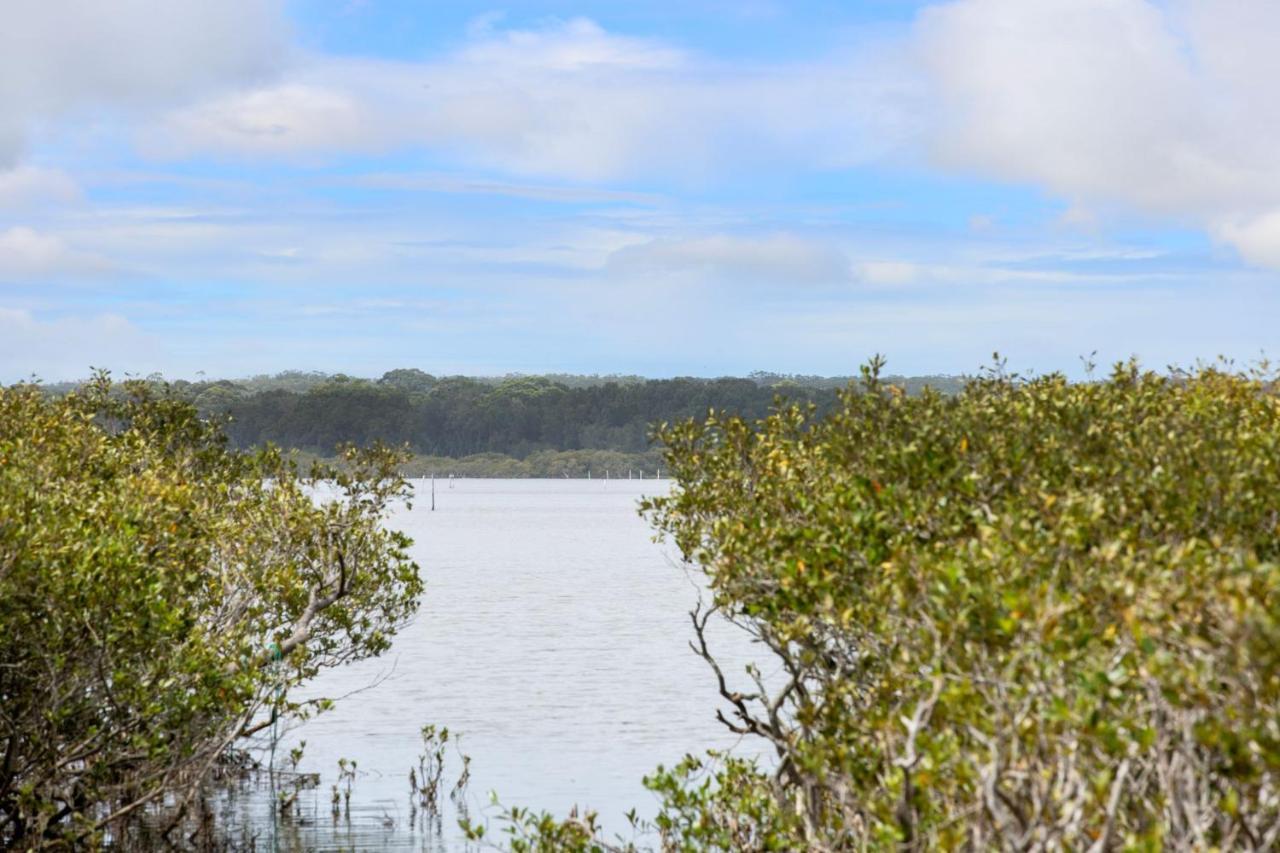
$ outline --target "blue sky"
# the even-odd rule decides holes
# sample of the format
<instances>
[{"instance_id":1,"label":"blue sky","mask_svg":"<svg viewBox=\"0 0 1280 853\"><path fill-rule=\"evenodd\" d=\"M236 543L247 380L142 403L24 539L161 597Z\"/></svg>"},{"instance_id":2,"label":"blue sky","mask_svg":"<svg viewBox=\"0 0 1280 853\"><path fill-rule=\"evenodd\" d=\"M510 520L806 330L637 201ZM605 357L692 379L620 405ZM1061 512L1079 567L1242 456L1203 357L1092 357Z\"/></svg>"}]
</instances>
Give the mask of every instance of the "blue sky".
<instances>
[{"instance_id":1,"label":"blue sky","mask_svg":"<svg viewBox=\"0 0 1280 853\"><path fill-rule=\"evenodd\" d=\"M1280 6L1258 0L953 0L946 2L429 3L406 0L192 0L188 3L16 0L0 30L0 381L81 377L93 365L134 373L241 375L300 367L369 375L408 365L437 373L572 372L719 375L756 369L843 375L878 351L897 373L973 372L998 349L1016 369L1080 371L1080 356L1096 350L1103 361L1135 355L1155 367L1224 355L1248 361L1280 344L1280 104L1269 91L1280 70Z\"/></svg>"}]
</instances>

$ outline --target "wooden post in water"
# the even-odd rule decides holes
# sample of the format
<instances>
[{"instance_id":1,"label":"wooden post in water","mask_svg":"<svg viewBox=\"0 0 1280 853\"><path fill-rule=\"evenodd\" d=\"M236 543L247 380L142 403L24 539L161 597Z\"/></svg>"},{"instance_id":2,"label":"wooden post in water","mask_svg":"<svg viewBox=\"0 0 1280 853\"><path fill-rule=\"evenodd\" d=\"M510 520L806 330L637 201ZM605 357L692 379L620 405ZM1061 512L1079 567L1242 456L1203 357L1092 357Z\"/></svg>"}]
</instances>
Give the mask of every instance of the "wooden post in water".
<instances>
[{"instance_id":1,"label":"wooden post in water","mask_svg":"<svg viewBox=\"0 0 1280 853\"><path fill-rule=\"evenodd\" d=\"M431 511L435 512L435 476L434 471L431 476Z\"/></svg>"}]
</instances>

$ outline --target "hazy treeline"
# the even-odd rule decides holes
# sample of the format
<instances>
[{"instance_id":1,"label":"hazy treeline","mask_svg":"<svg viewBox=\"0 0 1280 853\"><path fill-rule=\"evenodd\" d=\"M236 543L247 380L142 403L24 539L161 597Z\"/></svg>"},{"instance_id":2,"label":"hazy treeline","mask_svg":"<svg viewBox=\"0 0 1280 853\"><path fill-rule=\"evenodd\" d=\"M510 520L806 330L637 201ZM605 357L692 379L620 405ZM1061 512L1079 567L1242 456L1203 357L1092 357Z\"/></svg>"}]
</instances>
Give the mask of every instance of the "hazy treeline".
<instances>
[{"instance_id":1,"label":"hazy treeline","mask_svg":"<svg viewBox=\"0 0 1280 853\"><path fill-rule=\"evenodd\" d=\"M458 458L431 456L416 456L399 469L408 477L439 476L521 478L527 477L548 478L574 478L651 479L666 468L659 449L632 454L608 450L581 449L565 451L543 450L532 453L522 459L499 453L484 453Z\"/></svg>"},{"instance_id":2,"label":"hazy treeline","mask_svg":"<svg viewBox=\"0 0 1280 853\"><path fill-rule=\"evenodd\" d=\"M510 376L498 378L437 377L415 369L399 369L375 379L297 372L247 379L171 383L173 392L208 414L225 414L232 418L227 430L234 444L244 447L270 443L327 456L342 442L408 444L417 455L455 460L489 453L511 458L504 462L491 456L472 459L467 468L493 473L509 468L512 476L581 476L589 469L654 468L657 457L648 452L651 424L704 417L710 408L754 419L767 415L777 399L813 404L823 413L836 404L834 389L848 384L845 378L804 377L757 373L748 378L694 378L650 379L628 376ZM899 380L909 392L929 384L947 391L959 383L953 378L939 377ZM597 458L572 451L611 451L614 456ZM445 468L445 462L422 463Z\"/></svg>"},{"instance_id":3,"label":"hazy treeline","mask_svg":"<svg viewBox=\"0 0 1280 853\"><path fill-rule=\"evenodd\" d=\"M661 472L664 479L667 475L662 452L659 448L652 448L642 453L625 453L609 450L587 449L562 451L550 450L535 451L522 458L500 453L482 453L459 457L414 454L399 465L398 470L403 476L413 479L435 476L442 479L450 477L543 478L573 478L652 479ZM345 468L340 459L307 451L292 450L289 454L302 468L316 461Z\"/></svg>"},{"instance_id":4,"label":"hazy treeline","mask_svg":"<svg viewBox=\"0 0 1280 853\"><path fill-rule=\"evenodd\" d=\"M823 414L836 404L836 391L849 385L851 378L755 372L746 377L648 379L633 375L511 375L491 377L435 376L416 369L396 369L374 379L311 371L293 371L236 379L166 380L157 375L146 380L196 407L201 414L229 417L226 431L234 445L244 448L272 443L308 456L331 457L339 444L352 443L363 446L376 441L409 446L415 455L403 470L410 476L584 477L653 474L661 458L648 439L653 425L705 417L710 409L754 420L766 416L778 400L812 404ZM949 394L959 390L963 381L956 376L894 377L890 380L912 395L929 386ZM69 382L43 386L48 394L63 395L81 384Z\"/></svg>"}]
</instances>

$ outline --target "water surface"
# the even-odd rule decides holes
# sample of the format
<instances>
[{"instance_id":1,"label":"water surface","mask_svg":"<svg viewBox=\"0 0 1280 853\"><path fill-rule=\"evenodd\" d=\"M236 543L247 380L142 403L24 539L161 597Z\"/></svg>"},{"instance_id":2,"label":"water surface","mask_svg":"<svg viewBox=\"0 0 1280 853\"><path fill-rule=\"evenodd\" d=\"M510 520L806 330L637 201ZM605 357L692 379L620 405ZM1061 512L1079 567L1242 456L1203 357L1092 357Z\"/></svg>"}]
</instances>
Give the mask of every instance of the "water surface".
<instances>
[{"instance_id":1,"label":"water surface","mask_svg":"<svg viewBox=\"0 0 1280 853\"><path fill-rule=\"evenodd\" d=\"M413 556L422 568L426 589L420 614L382 658L323 674L313 689L327 696L350 694L333 710L292 731L278 746L278 756L299 740L307 741L300 769L321 774L321 789L303 800L317 806L323 818L268 842L322 849L378 846L420 849L461 849L454 811L443 814L438 833L424 835L421 822L410 822L407 776L420 751L420 728L428 722L462 734L461 748L473 758L467 805L473 819L493 815L487 792L496 790L503 803L566 813L574 805L596 809L610 829L624 831L626 809L652 815L656 802L640 782L659 763L672 764L686 753L733 746L738 741L713 719L717 703L714 676L687 646L692 634L687 613L700 596L696 576L680 565L675 547L652 542L652 531L636 511L637 500L668 482L574 480L437 480L434 513L424 482L411 510L399 510L389 523L415 538ZM339 756L359 761L352 796L352 825L340 820L336 832L328 814L328 799ZM726 625L713 636L724 666L738 673L754 651L742 635ZM457 760L445 778L452 785Z\"/></svg>"}]
</instances>

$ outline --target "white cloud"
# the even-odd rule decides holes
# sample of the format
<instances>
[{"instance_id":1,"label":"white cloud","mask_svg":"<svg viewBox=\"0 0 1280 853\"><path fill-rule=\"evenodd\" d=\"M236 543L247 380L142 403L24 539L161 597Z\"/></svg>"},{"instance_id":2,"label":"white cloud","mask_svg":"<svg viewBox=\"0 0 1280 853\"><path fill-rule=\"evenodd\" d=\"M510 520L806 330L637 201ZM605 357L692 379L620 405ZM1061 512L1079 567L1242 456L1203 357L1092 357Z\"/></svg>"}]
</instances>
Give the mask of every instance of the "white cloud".
<instances>
[{"instance_id":1,"label":"white cloud","mask_svg":"<svg viewBox=\"0 0 1280 853\"><path fill-rule=\"evenodd\" d=\"M0 210L12 210L73 202L81 197L80 189L74 180L62 171L28 166L22 166L6 171L0 171Z\"/></svg>"},{"instance_id":2,"label":"white cloud","mask_svg":"<svg viewBox=\"0 0 1280 853\"><path fill-rule=\"evenodd\" d=\"M90 274L102 271L107 266L101 259L74 249L58 236L42 233L26 226L16 226L0 232L0 282L11 281L42 280L72 274Z\"/></svg>"},{"instance_id":3,"label":"white cloud","mask_svg":"<svg viewBox=\"0 0 1280 853\"><path fill-rule=\"evenodd\" d=\"M272 72L285 54L285 29L282 0L185 0L179 3L150 0L113 0L109 3L74 0L11 0L0 14L0 168L16 163L32 131L77 111L93 112L103 106L146 110L172 104L226 85L242 85Z\"/></svg>"},{"instance_id":4,"label":"white cloud","mask_svg":"<svg viewBox=\"0 0 1280 853\"><path fill-rule=\"evenodd\" d=\"M1080 213L1119 204L1204 228L1257 264L1280 253L1266 222L1280 207L1280 102L1269 91L1280 74L1280 54L1271 44L1280 27L1280 5L1267 0L956 0L925 8L906 43L890 39L810 62L723 65L657 39L627 38L580 18L532 30L499 29L495 15L477 19L461 49L437 59L417 63L309 55L274 80L187 103L138 136L149 153L177 158L201 154L302 160L423 147L484 168L592 182L655 174L692 180L746 168L824 169L884 158L910 160L922 145L935 165L1044 187L1073 205L1063 223L1085 225Z\"/></svg>"},{"instance_id":5,"label":"white cloud","mask_svg":"<svg viewBox=\"0 0 1280 853\"><path fill-rule=\"evenodd\" d=\"M684 239L661 239L624 247L613 252L607 261L610 272L628 275L692 274L732 281L781 283L836 283L849 280L850 270L848 258L836 248L823 243L786 234L776 234L756 237L721 235Z\"/></svg>"},{"instance_id":6,"label":"white cloud","mask_svg":"<svg viewBox=\"0 0 1280 853\"><path fill-rule=\"evenodd\" d=\"M857 278L870 284L885 285L900 285L912 283L917 279L920 273L919 267L914 263L899 261L871 261L858 264L856 270Z\"/></svg>"},{"instance_id":7,"label":"white cloud","mask_svg":"<svg viewBox=\"0 0 1280 853\"><path fill-rule=\"evenodd\" d=\"M0 381L15 381L33 376L52 381L88 376L90 366L105 366L120 371L149 372L160 362L156 343L125 318L115 314L103 314L42 320L23 310L0 307Z\"/></svg>"},{"instance_id":8,"label":"white cloud","mask_svg":"<svg viewBox=\"0 0 1280 853\"><path fill-rule=\"evenodd\" d=\"M168 119L166 130L177 139L195 141L208 149L251 151L256 154L293 153L312 150L361 150L384 147L392 141L386 134L388 117L381 116L367 108L357 96L332 88L313 84L288 83L224 96L178 112Z\"/></svg>"},{"instance_id":9,"label":"white cloud","mask_svg":"<svg viewBox=\"0 0 1280 853\"><path fill-rule=\"evenodd\" d=\"M1268 214L1250 219L1242 223L1224 222L1217 227L1216 236L1236 247L1245 260L1256 265L1280 270L1280 210Z\"/></svg>"},{"instance_id":10,"label":"white cloud","mask_svg":"<svg viewBox=\"0 0 1280 853\"><path fill-rule=\"evenodd\" d=\"M1248 0L955 0L925 10L909 42L890 40L808 62L722 64L661 40L627 37L580 18L531 30L501 29L495 16L478 19L463 47L447 55L416 62L310 55L288 50L281 1L211 0L170 5L122 0L108 8L64 0L22 0L6 10L0 31L0 146L57 117L106 105L160 115L134 125L146 153L179 158L206 155L303 160L422 147L489 170L566 180L469 180L454 173L345 176L334 179L366 187L495 194L544 199L656 203L653 197L611 191L598 183L633 176L692 179L758 168L820 170L886 157L904 159L922 142L937 165L1045 187L1072 204L1061 224L1090 231L1093 213L1119 203L1198 225L1255 264L1280 267L1280 101L1267 91L1280 66L1267 34L1280 33L1280 5ZM257 220L255 235L213 216L135 226L108 215L25 221L64 236L10 229L7 270L86 268L67 243L149 274L221 265L240 273L263 261L308 275L319 261L352 265L404 254L388 240L298 233L290 222ZM937 261L879 244L849 251L868 260L853 267L839 251L801 236L731 237L743 224L681 221L632 231L624 242L670 236L617 252L612 269L695 270L750 280L856 280L891 285L926 279ZM75 199L72 179L52 170L23 167L0 173L0 209ZM574 267L599 266L611 245ZM972 231L988 232L993 220L975 215Z\"/></svg>"},{"instance_id":11,"label":"white cloud","mask_svg":"<svg viewBox=\"0 0 1280 853\"><path fill-rule=\"evenodd\" d=\"M867 62L843 60L788 65L722 66L690 55L660 41L619 36L581 18L534 31L478 30L464 48L437 61L403 62L311 56L276 84L246 89L181 108L141 137L151 154L180 157L199 153L242 156L310 157L418 146L450 153L460 161L511 172L594 181L654 172L696 179L732 165L804 162L809 169L864 160L897 140L901 101L915 94L909 85Z\"/></svg>"},{"instance_id":12,"label":"white cloud","mask_svg":"<svg viewBox=\"0 0 1280 853\"><path fill-rule=\"evenodd\" d=\"M1273 44L1280 27L1280 5L1266 0L1035 0L958 0L924 10L917 23L915 51L930 75L936 99L931 134L933 154L941 164L1044 187L1076 203L1115 203L1196 223L1236 245L1247 259L1271 265L1280 252L1280 232L1266 224L1280 207L1280 100L1272 96L1273 81L1280 76L1280 53Z\"/></svg>"},{"instance_id":13,"label":"white cloud","mask_svg":"<svg viewBox=\"0 0 1280 853\"><path fill-rule=\"evenodd\" d=\"M463 50L459 58L465 63L533 73L623 70L666 71L684 64L684 56L680 51L653 40L611 35L590 19L576 18L556 27L540 31L495 31L492 26L479 30L480 39Z\"/></svg>"}]
</instances>

